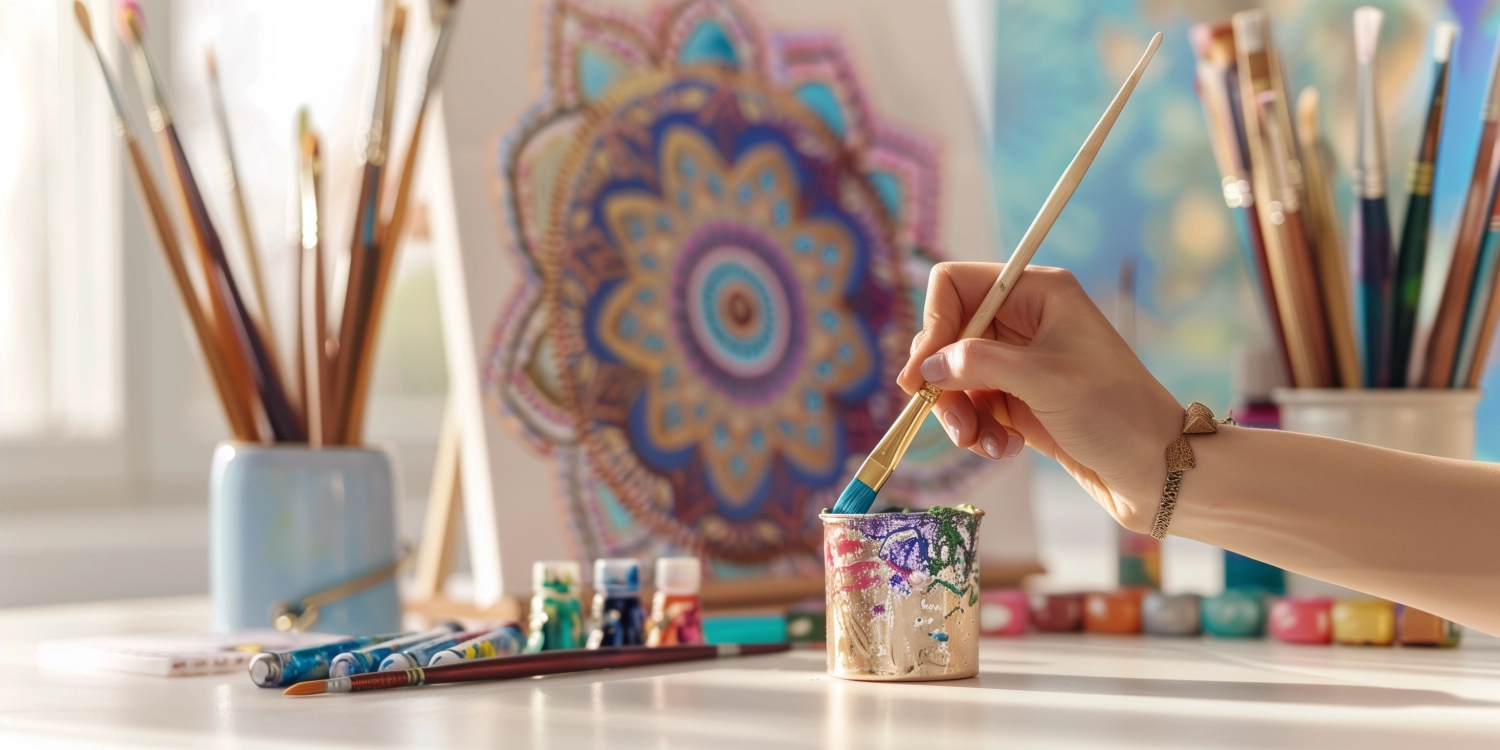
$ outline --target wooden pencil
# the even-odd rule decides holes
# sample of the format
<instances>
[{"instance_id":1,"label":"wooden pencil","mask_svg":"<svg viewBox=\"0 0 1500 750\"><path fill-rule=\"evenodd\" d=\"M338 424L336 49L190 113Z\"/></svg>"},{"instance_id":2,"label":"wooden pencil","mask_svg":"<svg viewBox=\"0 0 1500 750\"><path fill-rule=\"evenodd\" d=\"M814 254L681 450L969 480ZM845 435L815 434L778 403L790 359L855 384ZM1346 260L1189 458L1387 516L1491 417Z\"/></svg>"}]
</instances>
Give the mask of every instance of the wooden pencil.
<instances>
[{"instance_id":1,"label":"wooden pencil","mask_svg":"<svg viewBox=\"0 0 1500 750\"><path fill-rule=\"evenodd\" d=\"M320 447L325 443L325 428L329 421L330 366L325 346L327 335L326 283L322 250L319 187L321 179L321 156L318 136L312 131L306 108L299 115L299 168L300 244L302 251L301 294L303 314L299 334L306 387L305 408L307 419L309 446Z\"/></svg>"},{"instance_id":2,"label":"wooden pencil","mask_svg":"<svg viewBox=\"0 0 1500 750\"><path fill-rule=\"evenodd\" d=\"M357 444L361 442L369 388L374 366L376 346L388 287L396 266L397 253L408 214L410 192L415 180L419 150L429 103L438 90L455 20L457 0L431 0L432 22L438 29L437 38L432 48L412 130L408 138L404 159L391 207L377 228L376 244L379 249L373 296L360 350L360 359L355 365L345 437L349 443Z\"/></svg>"},{"instance_id":3,"label":"wooden pencil","mask_svg":"<svg viewBox=\"0 0 1500 750\"><path fill-rule=\"evenodd\" d=\"M435 684L504 680L574 672L781 653L790 651L789 643L736 645L732 644L649 647L637 646L561 650L472 660L448 665L404 670L367 673L347 677L298 683L286 689L283 694L291 696L357 692Z\"/></svg>"},{"instance_id":4,"label":"wooden pencil","mask_svg":"<svg viewBox=\"0 0 1500 750\"><path fill-rule=\"evenodd\" d=\"M1287 344L1288 362L1294 385L1298 387L1324 387L1326 383L1317 365L1318 356L1310 344L1306 309L1310 301L1297 296L1295 274L1288 259L1285 235L1268 204L1267 196L1271 195L1271 159L1264 139L1263 126L1255 109L1258 94L1275 90L1272 84L1267 20L1264 11L1257 9L1238 12L1232 18L1240 81L1242 120L1250 157L1250 174L1273 287Z\"/></svg>"},{"instance_id":5,"label":"wooden pencil","mask_svg":"<svg viewBox=\"0 0 1500 750\"><path fill-rule=\"evenodd\" d=\"M1265 196L1269 201L1265 208L1271 215L1273 224L1282 232L1283 248L1293 284L1290 292L1295 296L1299 314L1299 320L1320 388L1335 385L1335 369L1332 358L1333 348L1330 343L1320 298L1320 285L1311 248L1307 245L1307 235L1298 190L1288 171L1293 161L1289 156L1291 136L1283 130L1285 106L1276 91L1269 90L1261 93L1256 102L1264 133L1271 168L1267 182L1270 192Z\"/></svg>"},{"instance_id":6,"label":"wooden pencil","mask_svg":"<svg viewBox=\"0 0 1500 750\"><path fill-rule=\"evenodd\" d=\"M1500 112L1500 44L1497 44L1491 68L1489 86L1482 111L1479 143L1442 296L1429 339L1423 381L1428 388L1447 388L1453 381L1459 343L1465 320L1479 252L1489 212L1491 188L1500 169Z\"/></svg>"},{"instance_id":7,"label":"wooden pencil","mask_svg":"<svg viewBox=\"0 0 1500 750\"><path fill-rule=\"evenodd\" d=\"M1349 272L1332 185L1331 152L1321 133L1318 91L1312 87L1306 87L1300 92L1297 103L1297 137L1301 143L1305 198L1303 208L1313 245L1324 315L1327 324L1336 367L1337 385L1347 388L1359 388L1362 383L1362 373L1354 321Z\"/></svg>"},{"instance_id":8,"label":"wooden pencil","mask_svg":"<svg viewBox=\"0 0 1500 750\"><path fill-rule=\"evenodd\" d=\"M1190 41L1197 56L1197 78L1195 87L1208 122L1212 149L1221 174L1221 186L1226 204L1232 211L1252 283L1261 295L1271 334L1283 369L1290 383L1289 360L1286 339L1273 285L1261 228L1250 182L1248 146L1245 139L1240 109L1237 65L1232 26L1228 23L1210 24L1196 24L1190 31Z\"/></svg>"},{"instance_id":9,"label":"wooden pencil","mask_svg":"<svg viewBox=\"0 0 1500 750\"><path fill-rule=\"evenodd\" d=\"M164 92L151 61L146 43L143 19L138 4L128 0L122 7L121 24L144 95L149 103L152 126L157 134L163 160L169 167L179 199L188 215L203 266L216 324L221 336L231 343L225 347L231 378L240 377L247 373L266 415L274 440L300 442L303 438L302 428L289 402L274 353L268 349L239 292L218 235L210 218L168 109Z\"/></svg>"},{"instance_id":10,"label":"wooden pencil","mask_svg":"<svg viewBox=\"0 0 1500 750\"><path fill-rule=\"evenodd\" d=\"M223 352L223 342L216 336L187 267L172 219L141 148L125 115L117 85L93 37L91 19L86 8L79 0L74 0L75 17L98 62L114 112L116 130L125 143L131 166L181 303L188 316L195 340L209 370L212 382L235 440L258 441L256 425L247 404L236 391L228 373Z\"/></svg>"},{"instance_id":11,"label":"wooden pencil","mask_svg":"<svg viewBox=\"0 0 1500 750\"><path fill-rule=\"evenodd\" d=\"M1392 315L1389 368L1386 378L1391 387L1405 387L1408 381L1408 368L1420 301L1430 230L1435 172L1446 102L1451 53L1458 26L1449 22L1439 22L1434 28L1432 56L1434 73L1433 85L1422 138L1408 174L1408 201L1397 258L1392 298Z\"/></svg>"},{"instance_id":12,"label":"wooden pencil","mask_svg":"<svg viewBox=\"0 0 1500 750\"><path fill-rule=\"evenodd\" d=\"M1387 387L1390 383L1389 329L1391 324L1392 250L1386 195L1386 167L1383 132L1376 83L1375 57L1383 15L1378 9L1366 6L1354 12L1354 37L1357 67L1356 153L1354 180L1357 218L1355 222L1356 252L1360 262L1360 286L1366 387Z\"/></svg>"},{"instance_id":13,"label":"wooden pencil","mask_svg":"<svg viewBox=\"0 0 1500 750\"><path fill-rule=\"evenodd\" d=\"M243 245L245 268L250 281L250 289L256 305L253 315L271 349L276 350L276 340L256 241L247 201L241 186L241 180L219 76L215 51L210 47L204 52L209 85L211 108L226 162L225 187L234 208L236 221Z\"/></svg>"},{"instance_id":14,"label":"wooden pencil","mask_svg":"<svg viewBox=\"0 0 1500 750\"><path fill-rule=\"evenodd\" d=\"M376 235L390 125L385 119L389 110L388 102L394 95L395 67L403 37L406 10L398 6L392 15L381 53L374 101L367 131L360 191L350 251L349 268L338 335L339 342L332 393L336 407L332 424L325 427L325 437L332 443L348 444L356 374L364 349L379 263L379 248Z\"/></svg>"}]
</instances>

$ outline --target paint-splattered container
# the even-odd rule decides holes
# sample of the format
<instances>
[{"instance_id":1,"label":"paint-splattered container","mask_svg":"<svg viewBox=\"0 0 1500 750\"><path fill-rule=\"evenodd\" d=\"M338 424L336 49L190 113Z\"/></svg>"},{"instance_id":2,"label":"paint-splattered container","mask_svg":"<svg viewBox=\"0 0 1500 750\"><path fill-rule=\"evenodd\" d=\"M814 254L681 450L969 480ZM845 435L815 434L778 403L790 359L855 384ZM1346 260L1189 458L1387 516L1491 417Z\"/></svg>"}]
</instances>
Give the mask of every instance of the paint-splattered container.
<instances>
[{"instance_id":1,"label":"paint-splattered container","mask_svg":"<svg viewBox=\"0 0 1500 750\"><path fill-rule=\"evenodd\" d=\"M827 611L827 668L830 675L846 679L878 681L913 681L958 679L976 676L978 669L979 625L979 564L976 539L983 512L941 507L921 513L823 514Z\"/></svg>"}]
</instances>

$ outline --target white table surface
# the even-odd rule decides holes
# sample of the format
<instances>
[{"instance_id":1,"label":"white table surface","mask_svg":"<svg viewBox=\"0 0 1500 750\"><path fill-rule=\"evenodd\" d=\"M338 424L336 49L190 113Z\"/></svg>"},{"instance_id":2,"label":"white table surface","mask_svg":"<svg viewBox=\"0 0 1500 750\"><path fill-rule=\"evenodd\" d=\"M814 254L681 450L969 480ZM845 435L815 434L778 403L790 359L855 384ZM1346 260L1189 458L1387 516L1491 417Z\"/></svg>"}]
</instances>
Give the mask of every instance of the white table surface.
<instances>
[{"instance_id":1,"label":"white table surface","mask_svg":"<svg viewBox=\"0 0 1500 750\"><path fill-rule=\"evenodd\" d=\"M511 748L825 748L1106 747L1178 748L1229 747L1323 748L1500 747L1500 640L1473 637L1457 650L1290 646L1271 642L1062 635L987 640L983 646L979 678L945 683L885 684L843 682L824 675L822 651L533 679L297 699L254 687L244 674L183 678L56 672L36 666L35 647L46 638L191 630L208 627L207 600L191 598L0 610L0 748L96 747Z\"/></svg>"}]
</instances>

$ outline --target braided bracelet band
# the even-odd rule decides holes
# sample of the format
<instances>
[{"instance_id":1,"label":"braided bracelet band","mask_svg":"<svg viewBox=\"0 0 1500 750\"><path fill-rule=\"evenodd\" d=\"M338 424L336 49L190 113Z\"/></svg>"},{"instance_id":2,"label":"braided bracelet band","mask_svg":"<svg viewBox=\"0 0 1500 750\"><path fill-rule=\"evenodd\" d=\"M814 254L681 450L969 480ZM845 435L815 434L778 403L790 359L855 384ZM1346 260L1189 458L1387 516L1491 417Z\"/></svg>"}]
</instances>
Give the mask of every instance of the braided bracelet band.
<instances>
[{"instance_id":1,"label":"braided bracelet band","mask_svg":"<svg viewBox=\"0 0 1500 750\"><path fill-rule=\"evenodd\" d=\"M1216 434L1218 424L1235 424L1233 419L1216 420L1211 410L1202 404L1194 402L1185 410L1183 432L1166 448L1167 477L1162 498L1149 535L1162 540L1166 535L1176 504L1182 477L1186 471L1195 467L1195 458L1187 438L1188 434Z\"/></svg>"}]
</instances>

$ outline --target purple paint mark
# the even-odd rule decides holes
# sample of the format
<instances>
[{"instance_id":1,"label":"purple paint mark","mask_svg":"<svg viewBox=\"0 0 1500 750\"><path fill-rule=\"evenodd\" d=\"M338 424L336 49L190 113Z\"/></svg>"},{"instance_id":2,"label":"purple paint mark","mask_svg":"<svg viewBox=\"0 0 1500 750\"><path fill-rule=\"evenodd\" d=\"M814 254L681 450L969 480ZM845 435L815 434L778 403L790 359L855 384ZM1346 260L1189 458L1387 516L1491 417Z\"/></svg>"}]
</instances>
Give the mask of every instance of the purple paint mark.
<instances>
[{"instance_id":1,"label":"purple paint mark","mask_svg":"<svg viewBox=\"0 0 1500 750\"><path fill-rule=\"evenodd\" d=\"M876 604L872 609L872 615L883 615L886 611L886 606L883 604Z\"/></svg>"}]
</instances>

